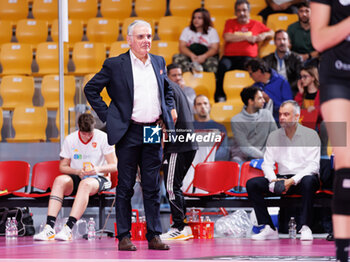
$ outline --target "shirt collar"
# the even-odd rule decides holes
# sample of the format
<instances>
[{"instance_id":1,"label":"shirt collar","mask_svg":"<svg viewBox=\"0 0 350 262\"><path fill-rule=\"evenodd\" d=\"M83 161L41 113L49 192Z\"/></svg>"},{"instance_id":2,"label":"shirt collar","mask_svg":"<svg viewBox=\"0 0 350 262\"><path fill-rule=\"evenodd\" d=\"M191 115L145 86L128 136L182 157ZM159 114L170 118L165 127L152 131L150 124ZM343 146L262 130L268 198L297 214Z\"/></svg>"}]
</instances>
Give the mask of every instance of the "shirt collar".
<instances>
[{"instance_id":1,"label":"shirt collar","mask_svg":"<svg viewBox=\"0 0 350 262\"><path fill-rule=\"evenodd\" d=\"M297 124L296 130L295 132L292 139L293 139L298 136L302 136L302 130L301 130L302 128L300 124L298 122ZM282 128L282 132L283 136L287 137L286 133L284 129L285 128Z\"/></svg>"},{"instance_id":2,"label":"shirt collar","mask_svg":"<svg viewBox=\"0 0 350 262\"><path fill-rule=\"evenodd\" d=\"M131 60L135 63L142 63L143 65L143 62L139 59L138 59L134 53L133 53L131 49L130 50L130 56ZM144 65L146 66L150 64L151 62L149 54L148 55L147 59Z\"/></svg>"}]
</instances>

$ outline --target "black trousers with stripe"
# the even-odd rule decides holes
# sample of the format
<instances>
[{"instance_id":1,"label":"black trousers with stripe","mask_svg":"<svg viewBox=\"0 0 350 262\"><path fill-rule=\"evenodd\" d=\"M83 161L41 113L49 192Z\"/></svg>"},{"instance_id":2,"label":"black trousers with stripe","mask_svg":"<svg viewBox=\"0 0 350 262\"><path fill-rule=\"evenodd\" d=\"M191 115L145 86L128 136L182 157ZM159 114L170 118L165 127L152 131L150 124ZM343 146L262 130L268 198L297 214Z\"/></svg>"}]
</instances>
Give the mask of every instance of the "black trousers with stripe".
<instances>
[{"instance_id":1,"label":"black trousers with stripe","mask_svg":"<svg viewBox=\"0 0 350 262\"><path fill-rule=\"evenodd\" d=\"M167 197L169 201L170 205L173 222L172 227L177 229L182 230L186 224L185 224L184 220L186 216L186 208L182 190L181 189L183 180L195 157L196 151L191 151L180 153L170 153L164 154L163 168L164 174L164 180L167 193Z\"/></svg>"}]
</instances>

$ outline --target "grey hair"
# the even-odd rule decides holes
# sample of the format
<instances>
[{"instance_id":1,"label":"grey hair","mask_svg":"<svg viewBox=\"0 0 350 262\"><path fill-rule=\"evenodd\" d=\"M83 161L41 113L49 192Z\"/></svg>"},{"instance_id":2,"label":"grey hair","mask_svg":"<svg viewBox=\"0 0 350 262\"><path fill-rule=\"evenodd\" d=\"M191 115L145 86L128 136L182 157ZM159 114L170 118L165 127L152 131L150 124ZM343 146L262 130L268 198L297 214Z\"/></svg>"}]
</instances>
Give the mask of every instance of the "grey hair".
<instances>
[{"instance_id":1,"label":"grey hair","mask_svg":"<svg viewBox=\"0 0 350 262\"><path fill-rule=\"evenodd\" d=\"M286 104L290 104L293 105L294 109L294 115L298 114L300 117L300 107L298 103L294 100L287 100L283 102L280 107L284 107Z\"/></svg>"},{"instance_id":2,"label":"grey hair","mask_svg":"<svg viewBox=\"0 0 350 262\"><path fill-rule=\"evenodd\" d=\"M140 24L148 26L151 30L152 32L152 28L151 25L147 22L143 20L136 20L134 21L128 26L127 31L127 35L130 35L128 36L132 35L134 27L137 25L141 25Z\"/></svg>"}]
</instances>

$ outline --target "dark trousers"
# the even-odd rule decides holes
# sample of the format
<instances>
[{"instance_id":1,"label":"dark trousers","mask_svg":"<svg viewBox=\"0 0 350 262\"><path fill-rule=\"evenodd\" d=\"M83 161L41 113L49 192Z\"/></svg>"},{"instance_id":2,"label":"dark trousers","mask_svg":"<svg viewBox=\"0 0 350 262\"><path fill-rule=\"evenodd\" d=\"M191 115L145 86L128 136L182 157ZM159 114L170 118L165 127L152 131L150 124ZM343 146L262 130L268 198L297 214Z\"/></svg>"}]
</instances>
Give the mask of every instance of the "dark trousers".
<instances>
[{"instance_id":1,"label":"dark trousers","mask_svg":"<svg viewBox=\"0 0 350 262\"><path fill-rule=\"evenodd\" d=\"M268 212L264 196L269 193L272 194L269 190L269 182L266 178L262 177L256 177L248 180L246 186L249 200L252 202L257 219L259 225L270 225L271 229L275 229L271 218ZM309 175L303 177L301 181L295 186L291 186L287 193L288 194L302 194L302 208L300 220L301 225L306 225L311 227L312 223L312 217L313 205L315 193L319 188L320 184L317 175Z\"/></svg>"},{"instance_id":2,"label":"dark trousers","mask_svg":"<svg viewBox=\"0 0 350 262\"><path fill-rule=\"evenodd\" d=\"M116 146L116 153L118 160L118 184L116 188L116 207L117 237L120 241L125 235L130 237L131 223L131 199L134 193L133 188L136 179L137 167L140 166L141 176L141 184L143 195L145 213L147 225L147 232L146 237L149 242L155 235L160 235L162 231L160 219L160 178L159 173L162 157L162 151L161 144L143 144L143 125L131 124L127 132L122 139Z\"/></svg>"},{"instance_id":3,"label":"dark trousers","mask_svg":"<svg viewBox=\"0 0 350 262\"><path fill-rule=\"evenodd\" d=\"M163 164L164 176L164 180L167 193L166 194L169 201L172 215L173 223L172 227L177 229L182 230L186 224L185 224L184 220L186 217L186 208L182 190L181 189L183 180L195 157L196 151L187 151L189 152L177 153L169 153L164 155L164 161L166 160L167 164Z\"/></svg>"},{"instance_id":4,"label":"dark trousers","mask_svg":"<svg viewBox=\"0 0 350 262\"><path fill-rule=\"evenodd\" d=\"M225 92L224 94L223 86L224 76L227 71L232 70L245 70L244 66L247 61L253 58L245 56L223 56L219 62L218 68L216 76L216 88L215 97L216 101L219 97L225 97Z\"/></svg>"}]
</instances>

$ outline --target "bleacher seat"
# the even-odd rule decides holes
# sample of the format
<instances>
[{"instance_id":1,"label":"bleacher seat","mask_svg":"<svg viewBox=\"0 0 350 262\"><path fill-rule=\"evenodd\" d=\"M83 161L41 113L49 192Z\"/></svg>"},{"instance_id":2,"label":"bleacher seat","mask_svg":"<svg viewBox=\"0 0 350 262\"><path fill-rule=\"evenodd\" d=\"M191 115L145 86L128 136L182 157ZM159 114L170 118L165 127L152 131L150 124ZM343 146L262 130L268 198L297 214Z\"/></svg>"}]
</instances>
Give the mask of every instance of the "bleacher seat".
<instances>
[{"instance_id":1,"label":"bleacher seat","mask_svg":"<svg viewBox=\"0 0 350 262\"><path fill-rule=\"evenodd\" d=\"M15 24L18 20L27 18L29 9L28 5L27 0L15 0L17 1L11 0L1 0L0 3L0 20L6 20L10 21Z\"/></svg>"},{"instance_id":2,"label":"bleacher seat","mask_svg":"<svg viewBox=\"0 0 350 262\"><path fill-rule=\"evenodd\" d=\"M39 43L44 42L47 40L48 32L48 25L47 21L42 20L30 19L22 19L17 22L16 31L16 37L19 43L25 43L30 44L34 47Z\"/></svg>"},{"instance_id":3,"label":"bleacher seat","mask_svg":"<svg viewBox=\"0 0 350 262\"><path fill-rule=\"evenodd\" d=\"M13 195L20 196L22 192L15 192L21 189L25 188L29 185L30 171L30 166L28 162L22 161L0 161L0 191L8 191L0 193L0 196Z\"/></svg>"},{"instance_id":4,"label":"bleacher seat","mask_svg":"<svg viewBox=\"0 0 350 262\"><path fill-rule=\"evenodd\" d=\"M233 18L232 15L230 16L211 16L211 19L213 23L213 27L217 30L220 40L220 44L224 44L223 35L224 30L226 22L228 19Z\"/></svg>"},{"instance_id":5,"label":"bleacher seat","mask_svg":"<svg viewBox=\"0 0 350 262\"><path fill-rule=\"evenodd\" d=\"M111 100L111 99L108 94L106 88L104 88L100 94L102 98L103 101L108 105L110 104ZM85 75L83 79L83 86L84 88L87 83L95 74L87 74L89 75ZM89 104L88 105L91 107Z\"/></svg>"},{"instance_id":6,"label":"bleacher seat","mask_svg":"<svg viewBox=\"0 0 350 262\"><path fill-rule=\"evenodd\" d=\"M106 51L105 44L103 43L81 42L78 42L74 44L73 55L73 60L75 65L75 69L74 74L77 75L83 75L91 73L97 73L102 67L103 63L106 58Z\"/></svg>"},{"instance_id":7,"label":"bleacher seat","mask_svg":"<svg viewBox=\"0 0 350 262\"><path fill-rule=\"evenodd\" d=\"M11 42L12 34L12 25L10 21L2 20L0 20L0 45L2 44Z\"/></svg>"},{"instance_id":8,"label":"bleacher seat","mask_svg":"<svg viewBox=\"0 0 350 262\"><path fill-rule=\"evenodd\" d=\"M190 0L192 1L184 0L175 0L170 1L169 9L172 16L181 16L189 18L191 18L192 12L196 9L201 7L201 0Z\"/></svg>"},{"instance_id":9,"label":"bleacher seat","mask_svg":"<svg viewBox=\"0 0 350 262\"><path fill-rule=\"evenodd\" d=\"M243 88L246 87L251 86L254 82L250 77L248 72L247 71L239 70L232 70L225 73L223 87L228 100L237 100L241 101L240 93Z\"/></svg>"},{"instance_id":10,"label":"bleacher seat","mask_svg":"<svg viewBox=\"0 0 350 262\"><path fill-rule=\"evenodd\" d=\"M250 1L250 11L251 15L258 15L258 13L262 10L267 7L266 0L253 0L255 1Z\"/></svg>"},{"instance_id":11,"label":"bleacher seat","mask_svg":"<svg viewBox=\"0 0 350 262\"><path fill-rule=\"evenodd\" d=\"M165 61L167 65L171 63L172 63L172 58L174 54L178 53L178 41L154 41L152 44L151 53L164 57Z\"/></svg>"},{"instance_id":12,"label":"bleacher seat","mask_svg":"<svg viewBox=\"0 0 350 262\"><path fill-rule=\"evenodd\" d=\"M282 29L287 30L288 26L293 23L298 21L298 15L296 14L274 13L276 14L270 14L267 19L266 26L271 29L275 31Z\"/></svg>"},{"instance_id":13,"label":"bleacher seat","mask_svg":"<svg viewBox=\"0 0 350 262\"><path fill-rule=\"evenodd\" d=\"M233 137L231 126L231 118L242 110L243 106L243 102L239 101L225 101L227 102L222 102L213 104L211 108L210 116L213 120L222 124L226 127L228 137Z\"/></svg>"},{"instance_id":14,"label":"bleacher seat","mask_svg":"<svg viewBox=\"0 0 350 262\"><path fill-rule=\"evenodd\" d=\"M97 18L92 18L88 20L86 33L87 35L88 41L93 42L102 42L109 46L112 44L110 43L117 41L117 40L119 33L119 21L115 19Z\"/></svg>"},{"instance_id":15,"label":"bleacher seat","mask_svg":"<svg viewBox=\"0 0 350 262\"><path fill-rule=\"evenodd\" d=\"M51 24L53 20L58 19L58 1L56 0L34 0L32 6L32 12L35 19L39 19L48 21L50 25Z\"/></svg>"},{"instance_id":16,"label":"bleacher seat","mask_svg":"<svg viewBox=\"0 0 350 262\"><path fill-rule=\"evenodd\" d=\"M12 121L12 124L15 131L15 136L12 138L7 138L7 142L15 143L26 142L30 143L37 142L45 142L46 140L47 113L46 107L33 107L19 106L14 109Z\"/></svg>"},{"instance_id":17,"label":"bleacher seat","mask_svg":"<svg viewBox=\"0 0 350 262\"><path fill-rule=\"evenodd\" d=\"M33 72L33 75L38 75L40 76L50 74L58 74L59 72L59 48L58 43L54 42L45 42L38 44L36 54L36 59L38 66L38 72ZM64 74L68 73L68 67L69 55L68 44L64 43Z\"/></svg>"},{"instance_id":18,"label":"bleacher seat","mask_svg":"<svg viewBox=\"0 0 350 262\"><path fill-rule=\"evenodd\" d=\"M211 16L215 16L217 17L221 16L225 17L229 17L234 15L234 2L231 0L220 0L222 1L214 0L204 0L204 8L205 8L209 11Z\"/></svg>"},{"instance_id":19,"label":"bleacher seat","mask_svg":"<svg viewBox=\"0 0 350 262\"><path fill-rule=\"evenodd\" d=\"M166 1L162 0L135 0L135 11L137 15L138 16L150 19L153 19L157 21L162 17L165 16L166 10Z\"/></svg>"},{"instance_id":20,"label":"bleacher seat","mask_svg":"<svg viewBox=\"0 0 350 262\"><path fill-rule=\"evenodd\" d=\"M276 48L275 44L273 39L269 40L271 41L264 41L259 47L259 57L261 58L275 52Z\"/></svg>"},{"instance_id":21,"label":"bleacher seat","mask_svg":"<svg viewBox=\"0 0 350 262\"><path fill-rule=\"evenodd\" d=\"M158 26L158 30L157 32L160 40L165 41L179 41L180 36L182 32L185 27L189 26L190 22L190 18L186 17L172 16L168 16L160 18Z\"/></svg>"},{"instance_id":22,"label":"bleacher seat","mask_svg":"<svg viewBox=\"0 0 350 262\"><path fill-rule=\"evenodd\" d=\"M76 130L76 116L74 108L65 105L64 116L64 132L65 136ZM58 135L59 136L50 138L50 141L53 142L59 142L60 138L60 121L59 110L57 110L56 113L56 121L55 119L56 126L58 130Z\"/></svg>"},{"instance_id":23,"label":"bleacher seat","mask_svg":"<svg viewBox=\"0 0 350 262\"><path fill-rule=\"evenodd\" d=\"M196 93L196 95L200 95L201 94L207 96L209 100L213 105L214 101L214 96L216 85L215 77L215 73L211 72L202 72L193 74L190 72L186 72L183 74L184 82L185 80L185 85L190 87L194 89Z\"/></svg>"},{"instance_id":24,"label":"bleacher seat","mask_svg":"<svg viewBox=\"0 0 350 262\"><path fill-rule=\"evenodd\" d=\"M116 41L118 42L113 42L111 45L110 51L109 53L109 57L112 57L117 56L123 53L124 53L129 50L129 43L128 45L127 41Z\"/></svg>"},{"instance_id":25,"label":"bleacher seat","mask_svg":"<svg viewBox=\"0 0 350 262\"><path fill-rule=\"evenodd\" d=\"M44 106L49 110L57 110L59 107L59 75L46 75L42 77L41 92L44 99ZM76 94L75 80L74 76L66 75L64 78L64 100L65 106L72 107L76 104L74 102L75 92Z\"/></svg>"},{"instance_id":26,"label":"bleacher seat","mask_svg":"<svg viewBox=\"0 0 350 262\"><path fill-rule=\"evenodd\" d=\"M32 101L34 94L35 90L34 85L34 77L30 76L10 75L2 77L0 92L3 102L2 108L5 110L14 110L15 107L22 105L30 107L34 106Z\"/></svg>"},{"instance_id":27,"label":"bleacher seat","mask_svg":"<svg viewBox=\"0 0 350 262\"><path fill-rule=\"evenodd\" d=\"M82 40L84 32L84 28L83 21L79 19L68 19L69 41L70 49L77 42L83 41ZM51 30L51 35L54 42L58 42L58 21L57 19L53 22Z\"/></svg>"},{"instance_id":28,"label":"bleacher seat","mask_svg":"<svg viewBox=\"0 0 350 262\"><path fill-rule=\"evenodd\" d=\"M156 34L155 33L155 25L153 20L151 19L146 18L142 17L128 17L122 21L122 28L121 33L124 40L128 40L126 39L127 33L127 29L128 27L133 21L138 20L142 20L146 21L151 24L152 30L152 35Z\"/></svg>"},{"instance_id":29,"label":"bleacher seat","mask_svg":"<svg viewBox=\"0 0 350 262\"><path fill-rule=\"evenodd\" d=\"M84 24L86 24L88 20L89 19L97 16L98 6L98 0L69 0L68 3L68 15L69 19L79 19L84 21Z\"/></svg>"},{"instance_id":30,"label":"bleacher seat","mask_svg":"<svg viewBox=\"0 0 350 262\"><path fill-rule=\"evenodd\" d=\"M119 1L113 0L101 0L100 9L100 10L102 17L107 18L112 18L122 20L128 17L130 17L132 10L132 0L117 0Z\"/></svg>"},{"instance_id":31,"label":"bleacher seat","mask_svg":"<svg viewBox=\"0 0 350 262\"><path fill-rule=\"evenodd\" d=\"M31 68L33 56L32 49L30 44L10 43L6 43L2 45L1 44L0 60L2 67L2 75L19 74L30 75L32 72Z\"/></svg>"}]
</instances>

